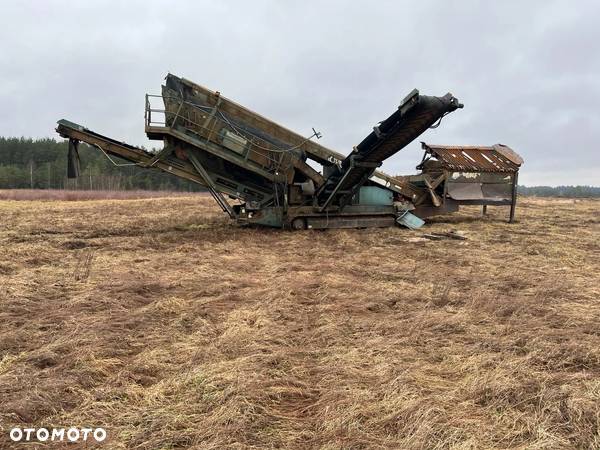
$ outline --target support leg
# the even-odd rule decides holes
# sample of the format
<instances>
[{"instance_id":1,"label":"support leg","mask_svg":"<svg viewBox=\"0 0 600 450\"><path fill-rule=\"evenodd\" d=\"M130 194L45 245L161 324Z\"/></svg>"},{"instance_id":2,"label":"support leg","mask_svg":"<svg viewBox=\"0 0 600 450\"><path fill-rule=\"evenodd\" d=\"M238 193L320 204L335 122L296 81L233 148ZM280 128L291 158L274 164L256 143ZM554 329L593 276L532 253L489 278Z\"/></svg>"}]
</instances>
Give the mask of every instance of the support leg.
<instances>
[{"instance_id":1,"label":"support leg","mask_svg":"<svg viewBox=\"0 0 600 450\"><path fill-rule=\"evenodd\" d=\"M68 145L68 156L67 163L68 161L67 174L67 178L79 178L81 170L80 167L80 159L78 151L79 140L71 138L70 137Z\"/></svg>"},{"instance_id":2,"label":"support leg","mask_svg":"<svg viewBox=\"0 0 600 450\"><path fill-rule=\"evenodd\" d=\"M226 200L223 196L216 188L209 175L205 169L200 162L192 152L188 151L186 153L190 161L194 167L205 181L209 191L215 200L223 210L225 212L227 212L231 219L237 219L237 215L233 209Z\"/></svg>"},{"instance_id":3,"label":"support leg","mask_svg":"<svg viewBox=\"0 0 600 450\"><path fill-rule=\"evenodd\" d=\"M513 173L512 188L512 198L510 212L509 223L514 223L515 214L517 198L517 188L518 172Z\"/></svg>"}]
</instances>

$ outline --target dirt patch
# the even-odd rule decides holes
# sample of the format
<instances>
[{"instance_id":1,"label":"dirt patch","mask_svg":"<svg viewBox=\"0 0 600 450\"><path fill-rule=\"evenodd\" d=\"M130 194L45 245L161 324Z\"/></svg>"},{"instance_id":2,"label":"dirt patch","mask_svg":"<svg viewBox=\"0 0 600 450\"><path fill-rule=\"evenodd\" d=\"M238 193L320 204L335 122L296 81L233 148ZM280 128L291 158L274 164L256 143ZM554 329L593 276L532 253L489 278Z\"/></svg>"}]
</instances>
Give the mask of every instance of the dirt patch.
<instances>
[{"instance_id":1,"label":"dirt patch","mask_svg":"<svg viewBox=\"0 0 600 450\"><path fill-rule=\"evenodd\" d=\"M82 249L88 246L88 242L81 240L69 240L71 241L67 241L63 242L62 247L68 250Z\"/></svg>"}]
</instances>

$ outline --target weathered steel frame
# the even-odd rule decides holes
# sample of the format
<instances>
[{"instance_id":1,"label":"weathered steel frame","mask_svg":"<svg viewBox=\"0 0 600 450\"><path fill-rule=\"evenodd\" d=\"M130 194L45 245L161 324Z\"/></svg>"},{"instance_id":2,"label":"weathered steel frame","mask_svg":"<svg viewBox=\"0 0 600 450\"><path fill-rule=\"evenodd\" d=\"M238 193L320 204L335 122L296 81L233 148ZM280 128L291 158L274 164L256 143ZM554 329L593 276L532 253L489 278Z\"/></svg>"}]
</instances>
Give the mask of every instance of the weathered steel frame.
<instances>
[{"instance_id":1,"label":"weathered steel frame","mask_svg":"<svg viewBox=\"0 0 600 450\"><path fill-rule=\"evenodd\" d=\"M57 131L62 137L84 142L102 149L107 154L123 158L140 166L148 168L153 167L199 184L210 189L207 180L193 164L191 160L187 162L172 155L172 148L169 144L160 152L156 154L150 153L142 149L123 143L118 142L112 139L89 130L79 125L66 121L59 121ZM218 190L236 198L242 198L239 191L220 184ZM226 176L219 175L218 177L237 185L238 187L256 190L256 188L249 187L238 181L228 179ZM272 200L272 195L261 192L262 197L261 204L266 204Z\"/></svg>"},{"instance_id":2,"label":"weathered steel frame","mask_svg":"<svg viewBox=\"0 0 600 450\"><path fill-rule=\"evenodd\" d=\"M165 121L168 116L173 116L171 124L163 123L164 128L178 129L190 134L197 136L202 140L215 144L211 136L218 121L225 127L230 128L233 133L238 134L237 127L233 125L233 119L228 119L219 108L222 102L229 101L218 95L215 105L211 106L207 105L203 106L186 100L180 96L174 94L172 89L163 87L163 101L172 100L179 105L176 111L172 111L166 106L164 110L156 109L151 111L165 113ZM243 131L251 136L244 136L248 141L248 147L243 159L251 165L265 169L259 164L255 163L249 155L252 153L269 161L271 166L270 171L277 172L281 170L283 164L289 158L285 151L280 151L275 148L270 150L266 147L275 145L248 130ZM202 124L195 120L198 111L202 114L206 114L206 118ZM181 125L175 126L175 120L181 117L185 123L193 126ZM197 131L205 131L208 136L203 136ZM155 128L150 120L146 125ZM159 96L146 94L147 97L162 97ZM151 132L148 137L155 136ZM212 120L212 127L208 127ZM221 117L216 116L218 111ZM186 108L182 111L184 104Z\"/></svg>"},{"instance_id":3,"label":"weathered steel frame","mask_svg":"<svg viewBox=\"0 0 600 450\"><path fill-rule=\"evenodd\" d=\"M322 165L339 165L347 156L329 149L294 132L224 97L218 93L184 78L178 80L185 85L207 96L218 97L226 103L240 111L244 114L249 115L258 120L270 130L274 130L276 134L285 135L288 142L292 145L302 144L299 148L304 152L308 158ZM391 190L410 200L414 200L418 193L411 186L381 171L376 170L370 175L371 182ZM324 179L306 163L302 161L293 165L316 183L317 188L323 184ZM145 115L148 135L152 139L152 130L151 111L165 112L163 110L152 110ZM163 96L147 94L146 98ZM148 100L145 108L150 109Z\"/></svg>"},{"instance_id":4,"label":"weathered steel frame","mask_svg":"<svg viewBox=\"0 0 600 450\"><path fill-rule=\"evenodd\" d=\"M263 177L272 181L276 181L280 178L276 174L268 172L257 164L245 160L244 158L236 156L233 152L227 152L221 149L215 144L209 141L191 136L186 132L176 129L168 127L148 127L146 130L147 133L155 135L161 135L163 139L165 135L178 139L189 144L200 148L205 151L239 166L247 168Z\"/></svg>"},{"instance_id":5,"label":"weathered steel frame","mask_svg":"<svg viewBox=\"0 0 600 450\"><path fill-rule=\"evenodd\" d=\"M498 194L491 185L484 192L484 199L456 201L448 197L450 177L453 171L476 172L465 167L448 170L431 170L415 177L418 186L377 171L383 160L398 149L423 126L427 125L435 115L443 116L460 105L449 93L445 98L423 97L424 105L418 104L419 94L414 90L394 114L374 128L373 132L347 157L317 144L299 135L220 96L219 92L209 91L183 79L175 84L169 74L163 90L164 110L153 109L146 95L145 127L148 138L164 140L164 148L156 154L121 143L78 126L70 127L65 124L61 133L73 143L80 140L95 145L103 151L129 160L142 167L155 167L206 186L221 208L240 223L253 223L253 213L259 220L264 211L263 223L276 223L289 227L297 218L318 228L340 227L387 226L395 221L401 206L350 204L353 196L364 183L381 185L433 213L452 210L460 204L511 205L510 222L514 221L517 196L518 167L512 175L511 198L508 202L508 186L499 188ZM301 183L311 179L316 186L316 194L312 197L307 193L290 207L288 203L289 185L295 181ZM306 157L328 166L337 166L339 171L329 171L328 177L322 175L305 162ZM406 117L406 130L399 132L396 121L417 105L420 109ZM454 102L444 110L426 104L430 99ZM165 113L165 122L160 126L151 119L154 112ZM231 207L225 195L247 202ZM208 97L188 89L185 84L207 93ZM477 199L478 193L461 197ZM456 159L466 157L449 154ZM238 136L241 143L230 132Z\"/></svg>"},{"instance_id":6,"label":"weathered steel frame","mask_svg":"<svg viewBox=\"0 0 600 450\"><path fill-rule=\"evenodd\" d=\"M155 155L144 150L115 140L91 131L80 125L63 120L58 122L56 130L63 137L87 143L91 145L97 146L108 154L126 159L135 163L143 167L152 164L152 166L185 179L195 182L203 186L206 186L204 181L190 163L174 158L169 154L164 158L153 162Z\"/></svg>"},{"instance_id":7,"label":"weathered steel frame","mask_svg":"<svg viewBox=\"0 0 600 450\"><path fill-rule=\"evenodd\" d=\"M205 181L209 191L215 200L217 202L224 212L227 212L231 219L237 219L237 215L235 212L223 196L217 189L210 175L202 165L198 159L193 153L194 152L187 151L186 154L192 164L202 177Z\"/></svg>"}]
</instances>

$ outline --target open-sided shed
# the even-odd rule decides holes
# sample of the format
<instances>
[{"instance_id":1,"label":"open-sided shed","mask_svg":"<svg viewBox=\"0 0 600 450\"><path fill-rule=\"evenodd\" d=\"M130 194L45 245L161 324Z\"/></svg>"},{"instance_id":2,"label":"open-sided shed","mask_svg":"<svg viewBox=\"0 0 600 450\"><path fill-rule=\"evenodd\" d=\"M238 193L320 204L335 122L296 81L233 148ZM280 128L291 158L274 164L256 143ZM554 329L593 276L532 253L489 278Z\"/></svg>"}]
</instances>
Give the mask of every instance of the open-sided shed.
<instances>
[{"instance_id":1,"label":"open-sided shed","mask_svg":"<svg viewBox=\"0 0 600 450\"><path fill-rule=\"evenodd\" d=\"M428 144L422 141L422 147L425 151L422 161L417 167L422 173L423 181L434 189L439 186L442 190L440 202L445 203L447 199L459 205L482 205L484 214L488 205L510 205L510 222L514 221L517 193L518 172L524 160L513 150L508 146L501 144L490 146L453 146ZM432 196L436 194L433 190Z\"/></svg>"}]
</instances>

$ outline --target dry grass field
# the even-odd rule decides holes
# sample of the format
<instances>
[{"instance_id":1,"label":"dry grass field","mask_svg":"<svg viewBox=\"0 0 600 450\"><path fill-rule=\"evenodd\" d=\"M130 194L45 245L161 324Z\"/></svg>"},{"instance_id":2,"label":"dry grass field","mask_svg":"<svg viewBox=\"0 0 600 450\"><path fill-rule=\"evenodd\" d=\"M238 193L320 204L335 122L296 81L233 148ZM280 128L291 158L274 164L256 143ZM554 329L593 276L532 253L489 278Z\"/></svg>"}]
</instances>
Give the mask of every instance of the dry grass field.
<instances>
[{"instance_id":1,"label":"dry grass field","mask_svg":"<svg viewBox=\"0 0 600 450\"><path fill-rule=\"evenodd\" d=\"M292 232L269 229L243 229L230 225L208 196L130 200L60 201L0 201L0 448L33 448L9 442L8 431L14 426L105 427L109 435L102 448L166 449L275 448L519 449L600 448L600 201L586 200L521 199L515 224L505 224L506 208L490 208L490 216L481 219L475 207L429 223L423 230L381 229ZM464 231L467 241L418 239L425 232L455 230Z\"/></svg>"}]
</instances>

